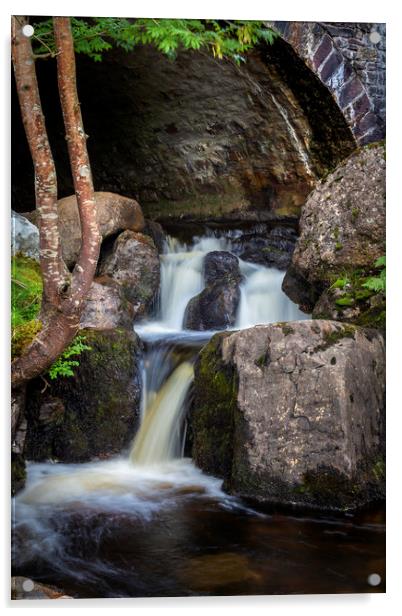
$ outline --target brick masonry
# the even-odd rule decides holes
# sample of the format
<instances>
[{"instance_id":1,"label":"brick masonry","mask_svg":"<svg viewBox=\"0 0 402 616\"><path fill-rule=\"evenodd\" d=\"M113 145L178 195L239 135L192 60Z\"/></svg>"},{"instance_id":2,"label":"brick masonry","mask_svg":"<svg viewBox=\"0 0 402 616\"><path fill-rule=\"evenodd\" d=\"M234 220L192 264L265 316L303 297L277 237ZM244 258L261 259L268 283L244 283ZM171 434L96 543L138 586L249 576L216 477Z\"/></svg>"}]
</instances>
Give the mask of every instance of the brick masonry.
<instances>
[{"instance_id":1,"label":"brick masonry","mask_svg":"<svg viewBox=\"0 0 402 616\"><path fill-rule=\"evenodd\" d=\"M362 145L385 138L385 80L386 28L385 24L362 23L294 22L270 22L273 26L320 79L331 93L341 110L358 144ZM380 36L379 41L372 40L371 35L375 32Z\"/></svg>"}]
</instances>

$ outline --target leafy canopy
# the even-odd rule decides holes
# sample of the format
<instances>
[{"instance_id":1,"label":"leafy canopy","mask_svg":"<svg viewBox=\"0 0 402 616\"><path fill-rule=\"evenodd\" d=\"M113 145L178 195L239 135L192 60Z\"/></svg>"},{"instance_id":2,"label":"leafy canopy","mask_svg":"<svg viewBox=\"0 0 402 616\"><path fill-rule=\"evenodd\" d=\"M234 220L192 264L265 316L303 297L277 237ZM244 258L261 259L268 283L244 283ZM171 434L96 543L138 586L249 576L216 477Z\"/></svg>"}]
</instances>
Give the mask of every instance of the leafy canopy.
<instances>
[{"instance_id":1,"label":"leafy canopy","mask_svg":"<svg viewBox=\"0 0 402 616\"><path fill-rule=\"evenodd\" d=\"M278 34L261 21L236 20L232 21L177 19L154 19L98 18L79 18L71 17L71 23L76 53L84 53L96 61L101 61L103 52L108 51L115 45L129 52L139 45L152 45L172 59L176 57L177 52L181 49L204 50L212 53L214 57L221 59L225 57L233 60L238 64L245 60L244 54L260 42L272 43ZM54 55L56 51L53 33L52 19L34 23L35 33L33 37L34 51L37 55L49 53Z\"/></svg>"}]
</instances>

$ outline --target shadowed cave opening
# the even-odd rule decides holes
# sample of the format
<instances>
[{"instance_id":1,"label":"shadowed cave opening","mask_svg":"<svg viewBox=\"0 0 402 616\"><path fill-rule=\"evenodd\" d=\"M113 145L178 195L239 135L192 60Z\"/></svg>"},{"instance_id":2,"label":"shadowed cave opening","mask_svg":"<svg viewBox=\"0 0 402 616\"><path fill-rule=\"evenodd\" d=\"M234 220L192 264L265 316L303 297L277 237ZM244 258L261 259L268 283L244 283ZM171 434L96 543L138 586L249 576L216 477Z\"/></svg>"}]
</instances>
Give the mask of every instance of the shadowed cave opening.
<instances>
[{"instance_id":1,"label":"shadowed cave opening","mask_svg":"<svg viewBox=\"0 0 402 616\"><path fill-rule=\"evenodd\" d=\"M96 190L117 192L138 199L147 217L163 219L188 215L194 218L247 218L250 211L264 212L268 217L297 217L301 206L317 178L324 175L356 147L350 129L330 93L287 43L280 38L271 46L265 46L248 55L246 62L238 66L228 61L220 61L198 52L181 52L173 62L151 48L141 47L131 53L115 50L106 54L101 64L77 55L78 86ZM61 114L58 98L55 60L37 61L38 79L48 132L57 167L59 198L73 193ZM34 210L33 168L21 120L14 83L12 97L12 208L20 212Z\"/></svg>"}]
</instances>

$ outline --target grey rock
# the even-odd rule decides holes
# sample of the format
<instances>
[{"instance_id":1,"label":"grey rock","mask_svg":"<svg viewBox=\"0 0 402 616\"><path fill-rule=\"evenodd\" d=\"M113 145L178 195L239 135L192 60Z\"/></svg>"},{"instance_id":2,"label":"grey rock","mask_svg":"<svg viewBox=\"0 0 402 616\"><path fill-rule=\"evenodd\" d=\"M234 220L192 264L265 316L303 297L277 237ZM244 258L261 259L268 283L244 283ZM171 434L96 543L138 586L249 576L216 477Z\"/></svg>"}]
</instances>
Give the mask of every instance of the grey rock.
<instances>
[{"instance_id":1,"label":"grey rock","mask_svg":"<svg viewBox=\"0 0 402 616\"><path fill-rule=\"evenodd\" d=\"M120 285L124 298L130 302L133 306L136 317L143 316L150 310L158 292L160 279L160 265L158 253L151 238L145 235L131 231L125 231L118 236L114 243L112 253L102 258L99 267L100 276L108 276Z\"/></svg>"},{"instance_id":2,"label":"grey rock","mask_svg":"<svg viewBox=\"0 0 402 616\"><path fill-rule=\"evenodd\" d=\"M124 299L122 289L111 279L104 278L92 283L80 320L80 329L86 328L103 330L107 329L122 328L131 329L133 325L135 314L132 304ZM98 283L102 279L102 284Z\"/></svg>"},{"instance_id":3,"label":"grey rock","mask_svg":"<svg viewBox=\"0 0 402 616\"><path fill-rule=\"evenodd\" d=\"M300 234L292 259L291 266L284 279L283 289L294 302L304 305L306 293L316 301L322 292L338 274L358 269L371 269L376 259L385 253L385 149L382 143L361 148L353 154L313 190L303 207L300 222ZM306 310L311 311L314 305L314 300Z\"/></svg>"},{"instance_id":4,"label":"grey rock","mask_svg":"<svg viewBox=\"0 0 402 616\"><path fill-rule=\"evenodd\" d=\"M230 493L268 503L294 504L326 509L354 508L384 496L383 458L384 454L384 416L385 361L383 337L376 331L324 320L315 320L258 326L238 332L216 334L200 353L195 369L194 401L190 418L194 460L205 471L224 478L224 487Z\"/></svg>"},{"instance_id":5,"label":"grey rock","mask_svg":"<svg viewBox=\"0 0 402 616\"><path fill-rule=\"evenodd\" d=\"M95 192L95 198L97 206L97 219L101 235L103 239L125 230L143 231L145 223L141 208L136 200L117 194L109 192ZM81 242L81 228L78 208L75 194L58 200L59 231L61 239L63 259L68 267L73 266L78 258ZM37 211L26 214L33 223L37 225Z\"/></svg>"},{"instance_id":6,"label":"grey rock","mask_svg":"<svg viewBox=\"0 0 402 616\"><path fill-rule=\"evenodd\" d=\"M203 263L203 272L204 280L206 285L212 284L219 280L226 281L239 281L241 278L239 267L239 262L236 256L226 251L211 251L205 257Z\"/></svg>"},{"instance_id":7,"label":"grey rock","mask_svg":"<svg viewBox=\"0 0 402 616\"><path fill-rule=\"evenodd\" d=\"M33 224L24 216L16 212L12 211L11 216L11 248L12 256L19 252L36 260L39 260L39 232L37 227Z\"/></svg>"},{"instance_id":8,"label":"grey rock","mask_svg":"<svg viewBox=\"0 0 402 616\"><path fill-rule=\"evenodd\" d=\"M11 390L11 492L13 496L19 492L25 486L26 473L24 452L27 430L27 422L25 413L26 395L26 388L24 386Z\"/></svg>"}]
</instances>

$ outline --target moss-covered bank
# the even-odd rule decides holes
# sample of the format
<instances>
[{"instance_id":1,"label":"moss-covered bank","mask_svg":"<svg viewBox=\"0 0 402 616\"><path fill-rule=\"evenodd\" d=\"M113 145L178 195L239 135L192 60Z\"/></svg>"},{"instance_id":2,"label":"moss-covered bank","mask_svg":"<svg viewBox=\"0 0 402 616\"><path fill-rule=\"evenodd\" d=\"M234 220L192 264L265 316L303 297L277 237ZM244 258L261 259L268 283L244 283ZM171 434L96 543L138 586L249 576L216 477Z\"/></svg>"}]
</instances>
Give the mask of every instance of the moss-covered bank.
<instances>
[{"instance_id":1,"label":"moss-covered bank","mask_svg":"<svg viewBox=\"0 0 402 616\"><path fill-rule=\"evenodd\" d=\"M27 459L42 460L53 458L68 462L89 460L95 456L102 456L116 454L129 444L134 434L138 423L141 386L138 365L141 344L136 334L123 330L82 330L90 349L83 352L79 357L79 366L75 368L73 377L60 377L50 382L44 392L44 382L39 378L29 384L27 395L27 411L28 427L26 445Z\"/></svg>"}]
</instances>

